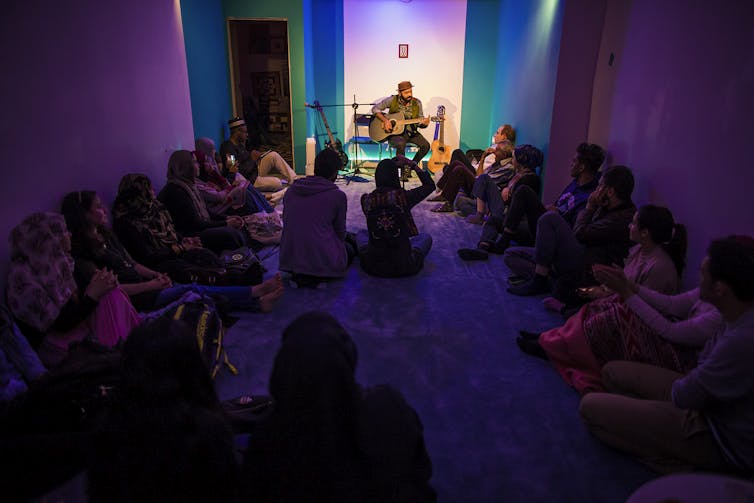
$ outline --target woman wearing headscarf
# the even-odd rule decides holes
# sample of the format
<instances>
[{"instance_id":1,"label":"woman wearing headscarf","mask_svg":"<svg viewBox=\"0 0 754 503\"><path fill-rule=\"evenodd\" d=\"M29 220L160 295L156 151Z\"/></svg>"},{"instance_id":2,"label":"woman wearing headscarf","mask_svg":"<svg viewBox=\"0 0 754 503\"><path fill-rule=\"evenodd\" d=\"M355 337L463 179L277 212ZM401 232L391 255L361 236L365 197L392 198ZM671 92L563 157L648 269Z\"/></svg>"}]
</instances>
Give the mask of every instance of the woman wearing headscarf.
<instances>
[{"instance_id":1,"label":"woman wearing headscarf","mask_svg":"<svg viewBox=\"0 0 754 503\"><path fill-rule=\"evenodd\" d=\"M151 182L147 176L142 174L128 174L121 179L113 208L113 229L121 242L136 261L158 271L166 273L175 281L190 282L196 281L202 284L214 284L226 279L222 274L222 263L216 254L203 246L199 237L181 237L176 231L171 215L160 201L156 199Z\"/></svg>"},{"instance_id":2,"label":"woman wearing headscarf","mask_svg":"<svg viewBox=\"0 0 754 503\"><path fill-rule=\"evenodd\" d=\"M23 332L37 350L42 360L48 367L57 365L64 360L71 345L89 338L110 348L126 337L133 327L139 324L140 320L127 295L118 288L117 279L113 273L104 269L95 269L83 287L79 288L74 278L74 261L71 255L71 235L68 231L63 217L59 213L33 213L13 229L10 236L11 260L7 291L8 306Z\"/></svg>"},{"instance_id":3,"label":"woman wearing headscarf","mask_svg":"<svg viewBox=\"0 0 754 503\"><path fill-rule=\"evenodd\" d=\"M443 174L437 183L437 187L443 190L439 195L428 200L433 201L442 202L442 204L432 209L433 212L454 212L453 202L461 189L465 195L471 197L476 175L476 171L462 150L456 148L452 153L450 161L443 169Z\"/></svg>"},{"instance_id":4,"label":"woman wearing headscarf","mask_svg":"<svg viewBox=\"0 0 754 503\"><path fill-rule=\"evenodd\" d=\"M485 198L489 207L489 216L483 227L480 239L475 249L463 248L458 250L459 256L464 260L487 260L489 252L498 253L504 253L504 246L497 246L498 239L503 232L506 213L515 192L522 187L527 186L539 195L541 183L535 169L543 163L543 154L539 149L531 145L526 144L515 147L513 153L512 162L514 169L514 174L501 190L494 184L487 184L487 194ZM525 233L516 233L513 238L517 241L524 242L531 239L526 229ZM506 249L511 239L510 235L503 236Z\"/></svg>"},{"instance_id":5,"label":"woman wearing headscarf","mask_svg":"<svg viewBox=\"0 0 754 503\"><path fill-rule=\"evenodd\" d=\"M139 311L151 311L173 302L189 291L204 295L220 295L227 298L231 309L255 311L270 311L283 292L282 282L279 275L254 286L213 286L173 284L170 278L134 260L114 233L107 229L108 217L106 210L96 192L87 190L69 193L63 198L62 211L72 235L72 249L76 264L76 275L79 282L87 282L97 269L107 268L115 273L122 288Z\"/></svg>"},{"instance_id":6,"label":"woman wearing headscarf","mask_svg":"<svg viewBox=\"0 0 754 503\"><path fill-rule=\"evenodd\" d=\"M263 211L269 213L274 211L272 207L262 194L242 175L238 172L233 173L229 172L227 178L223 176L215 159L216 152L214 141L209 138L204 137L195 139L195 155L200 166L200 173L196 181L197 187L210 212L217 215L247 215Z\"/></svg>"},{"instance_id":7,"label":"woman wearing headscarf","mask_svg":"<svg viewBox=\"0 0 754 503\"><path fill-rule=\"evenodd\" d=\"M243 227L243 219L238 216L229 216L225 218L211 215L206 206L196 186L196 180L199 170L199 164L192 152L185 150L174 151L169 160L167 176L167 183L161 191L158 198L165 206L171 214L176 228L183 236L200 237L202 244L216 253L220 253L224 250L231 250L236 249L246 244L245 235L240 231Z\"/></svg>"},{"instance_id":8,"label":"woman wearing headscarf","mask_svg":"<svg viewBox=\"0 0 754 503\"><path fill-rule=\"evenodd\" d=\"M265 502L297 501L330 502L417 502L436 501L436 494L430 485L431 463L424 442L422 425L416 413L396 390L386 385L363 389L354 381L357 358L356 347L347 332L330 314L310 311L295 320L284 330L282 344L275 359L269 386L275 405L272 413L251 438L244 466L245 493L249 500Z\"/></svg>"},{"instance_id":9,"label":"woman wearing headscarf","mask_svg":"<svg viewBox=\"0 0 754 503\"><path fill-rule=\"evenodd\" d=\"M361 197L361 206L367 220L367 230L358 232L356 237L361 266L368 273L376 276L387 277L409 276L418 273L422 268L424 259L431 249L432 239L429 234L419 232L410 210L434 191L435 185L429 172L423 170L415 163L402 156L381 160L375 171L376 190ZM400 166L408 166L416 172L423 185L406 191L401 186L399 171Z\"/></svg>"}]
</instances>

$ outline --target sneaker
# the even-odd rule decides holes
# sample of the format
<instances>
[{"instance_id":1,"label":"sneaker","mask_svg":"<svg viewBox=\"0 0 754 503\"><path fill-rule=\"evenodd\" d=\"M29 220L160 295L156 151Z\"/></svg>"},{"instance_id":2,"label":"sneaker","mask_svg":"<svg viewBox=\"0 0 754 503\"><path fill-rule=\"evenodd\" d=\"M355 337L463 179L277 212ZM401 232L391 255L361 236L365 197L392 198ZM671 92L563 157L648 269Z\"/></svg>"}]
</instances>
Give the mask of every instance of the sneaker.
<instances>
[{"instance_id":1,"label":"sneaker","mask_svg":"<svg viewBox=\"0 0 754 503\"><path fill-rule=\"evenodd\" d=\"M448 202L444 202L444 203L430 210L433 212L438 213L442 213L453 212L454 210L453 206Z\"/></svg>"},{"instance_id":2,"label":"sneaker","mask_svg":"<svg viewBox=\"0 0 754 503\"><path fill-rule=\"evenodd\" d=\"M465 222L473 224L480 225L484 223L484 215L483 215L479 213L475 213L466 217Z\"/></svg>"},{"instance_id":3,"label":"sneaker","mask_svg":"<svg viewBox=\"0 0 754 503\"><path fill-rule=\"evenodd\" d=\"M535 274L530 280L517 286L508 287L507 291L512 294L519 296L531 296L550 293L550 285L547 277Z\"/></svg>"},{"instance_id":4,"label":"sneaker","mask_svg":"<svg viewBox=\"0 0 754 503\"><path fill-rule=\"evenodd\" d=\"M458 252L459 257L463 260L471 261L478 260L488 260L488 253L484 250L477 248L473 249L467 248L459 249Z\"/></svg>"}]
</instances>

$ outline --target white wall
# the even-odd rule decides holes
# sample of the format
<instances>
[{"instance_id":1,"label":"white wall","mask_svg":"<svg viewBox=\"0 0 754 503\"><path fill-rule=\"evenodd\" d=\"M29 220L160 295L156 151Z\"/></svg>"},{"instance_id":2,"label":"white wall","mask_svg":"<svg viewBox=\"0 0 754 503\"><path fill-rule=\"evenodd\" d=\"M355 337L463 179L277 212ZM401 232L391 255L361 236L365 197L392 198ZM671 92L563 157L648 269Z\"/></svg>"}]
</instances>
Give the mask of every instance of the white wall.
<instances>
[{"instance_id":1,"label":"white wall","mask_svg":"<svg viewBox=\"0 0 754 503\"><path fill-rule=\"evenodd\" d=\"M445 143L455 149L459 144L463 74L466 7L466 0L415 0L408 2L397 0L344 0L344 103L352 103L355 95L358 103L371 103L382 97L396 93L397 82L410 79L414 86L414 96L422 101L425 115L435 115L439 104L446 107ZM343 111L347 139L353 135L353 109L347 106ZM409 43L409 59L398 59L398 44ZM430 127L421 130L428 141L432 141L435 128L431 122ZM365 105L358 108L358 113L369 113L371 106Z\"/></svg>"}]
</instances>

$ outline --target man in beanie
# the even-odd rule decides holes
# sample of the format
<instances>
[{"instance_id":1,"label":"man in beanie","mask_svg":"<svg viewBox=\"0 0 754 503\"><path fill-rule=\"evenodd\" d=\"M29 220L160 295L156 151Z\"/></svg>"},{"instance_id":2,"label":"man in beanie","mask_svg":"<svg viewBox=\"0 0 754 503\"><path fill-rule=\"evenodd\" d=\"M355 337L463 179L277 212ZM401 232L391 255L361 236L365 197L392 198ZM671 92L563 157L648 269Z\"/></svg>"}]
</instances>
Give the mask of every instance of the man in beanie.
<instances>
[{"instance_id":1,"label":"man in beanie","mask_svg":"<svg viewBox=\"0 0 754 503\"><path fill-rule=\"evenodd\" d=\"M406 145L410 143L416 145L419 149L412 159L417 165L430 150L430 143L418 132L418 128L426 128L429 123L429 118L423 117L423 110L421 101L413 97L412 90L412 85L410 81L401 81L397 88L398 94L385 97L376 101L371 111L382 123L383 129L387 134L394 130L393 125L384 111L390 114L400 113L403 119L412 119L423 118L420 123L406 125L402 133L393 135L388 138L389 144L396 149L396 155L405 156ZM410 170L404 170L404 177L410 176Z\"/></svg>"}]
</instances>

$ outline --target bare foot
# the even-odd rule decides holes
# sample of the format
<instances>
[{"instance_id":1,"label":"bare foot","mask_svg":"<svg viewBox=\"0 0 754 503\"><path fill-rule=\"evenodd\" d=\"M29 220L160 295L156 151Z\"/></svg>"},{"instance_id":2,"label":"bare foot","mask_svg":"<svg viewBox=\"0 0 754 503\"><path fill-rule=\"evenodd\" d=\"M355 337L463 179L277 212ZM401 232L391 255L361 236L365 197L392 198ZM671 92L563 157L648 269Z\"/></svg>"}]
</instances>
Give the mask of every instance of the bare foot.
<instances>
[{"instance_id":1,"label":"bare foot","mask_svg":"<svg viewBox=\"0 0 754 503\"><path fill-rule=\"evenodd\" d=\"M261 312L271 312L276 302L280 299L284 292L284 288L281 283L276 289L271 292L261 296L259 299L260 309Z\"/></svg>"},{"instance_id":2,"label":"bare foot","mask_svg":"<svg viewBox=\"0 0 754 503\"><path fill-rule=\"evenodd\" d=\"M270 293L277 289L278 287L282 287L282 278L280 273L278 272L275 276L265 281L260 284L251 287L251 293L252 297L260 297Z\"/></svg>"}]
</instances>

